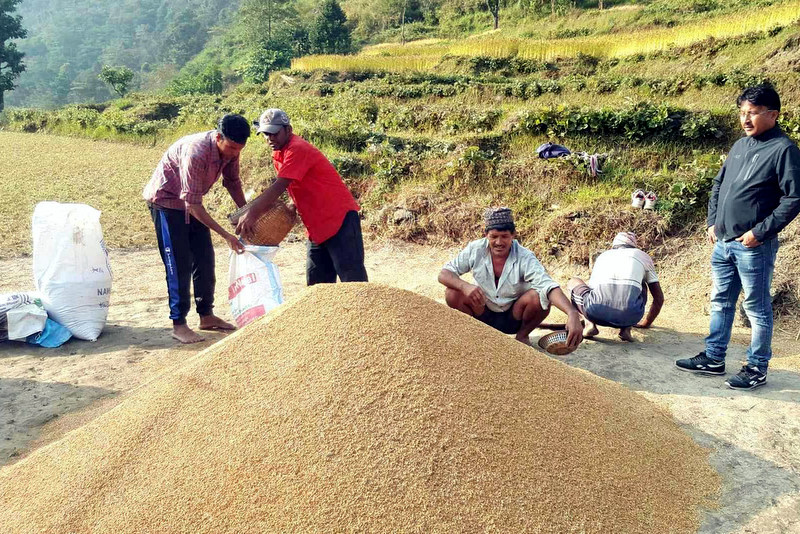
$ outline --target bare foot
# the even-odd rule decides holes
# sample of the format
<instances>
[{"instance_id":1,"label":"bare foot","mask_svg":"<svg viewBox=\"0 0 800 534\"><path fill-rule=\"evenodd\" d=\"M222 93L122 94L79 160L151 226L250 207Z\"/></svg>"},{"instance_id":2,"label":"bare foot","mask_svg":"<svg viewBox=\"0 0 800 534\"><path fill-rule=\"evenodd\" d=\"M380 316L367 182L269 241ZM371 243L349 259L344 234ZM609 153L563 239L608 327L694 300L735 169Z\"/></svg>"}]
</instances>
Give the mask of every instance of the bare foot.
<instances>
[{"instance_id":1,"label":"bare foot","mask_svg":"<svg viewBox=\"0 0 800 534\"><path fill-rule=\"evenodd\" d=\"M236 330L236 326L223 320L215 315L211 314L212 315L202 316L200 320L200 330L222 330L229 331Z\"/></svg>"},{"instance_id":2,"label":"bare foot","mask_svg":"<svg viewBox=\"0 0 800 534\"><path fill-rule=\"evenodd\" d=\"M183 324L184 325L174 325L172 335L173 338L185 344L189 344L201 342L205 340L205 338L190 329L187 325Z\"/></svg>"},{"instance_id":3,"label":"bare foot","mask_svg":"<svg viewBox=\"0 0 800 534\"><path fill-rule=\"evenodd\" d=\"M619 338L625 341L629 342L633 342L634 340L631 334L631 327L628 327L620 329L619 334Z\"/></svg>"},{"instance_id":4,"label":"bare foot","mask_svg":"<svg viewBox=\"0 0 800 534\"><path fill-rule=\"evenodd\" d=\"M520 342L529 346L533 346L532 345L529 335L524 337L515 336L515 339Z\"/></svg>"},{"instance_id":5,"label":"bare foot","mask_svg":"<svg viewBox=\"0 0 800 534\"><path fill-rule=\"evenodd\" d=\"M583 333L583 338L591 338L599 334L599 330L595 324L587 320L587 325Z\"/></svg>"}]
</instances>

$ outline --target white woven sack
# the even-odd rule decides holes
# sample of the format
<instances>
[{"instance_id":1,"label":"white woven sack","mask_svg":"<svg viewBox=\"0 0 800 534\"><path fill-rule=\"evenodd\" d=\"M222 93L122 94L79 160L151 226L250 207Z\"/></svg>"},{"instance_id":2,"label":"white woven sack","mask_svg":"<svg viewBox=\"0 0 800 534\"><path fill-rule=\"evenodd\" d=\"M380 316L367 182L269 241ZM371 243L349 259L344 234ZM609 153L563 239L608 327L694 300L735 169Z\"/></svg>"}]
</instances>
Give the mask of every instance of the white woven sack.
<instances>
[{"instance_id":1,"label":"white woven sack","mask_svg":"<svg viewBox=\"0 0 800 534\"><path fill-rule=\"evenodd\" d=\"M243 254L231 253L229 271L229 302L232 315L237 324L241 328L283 303L283 292L278 269L272 260L280 247L274 246L257 246L247 245Z\"/></svg>"},{"instance_id":2,"label":"white woven sack","mask_svg":"<svg viewBox=\"0 0 800 534\"><path fill-rule=\"evenodd\" d=\"M32 220L34 280L48 315L54 320L63 325L76 337L84 340L95 341L105 327L111 295L112 274L99 220L101 212L85 204L69 204L53 202L40 202L35 208Z\"/></svg>"}]
</instances>

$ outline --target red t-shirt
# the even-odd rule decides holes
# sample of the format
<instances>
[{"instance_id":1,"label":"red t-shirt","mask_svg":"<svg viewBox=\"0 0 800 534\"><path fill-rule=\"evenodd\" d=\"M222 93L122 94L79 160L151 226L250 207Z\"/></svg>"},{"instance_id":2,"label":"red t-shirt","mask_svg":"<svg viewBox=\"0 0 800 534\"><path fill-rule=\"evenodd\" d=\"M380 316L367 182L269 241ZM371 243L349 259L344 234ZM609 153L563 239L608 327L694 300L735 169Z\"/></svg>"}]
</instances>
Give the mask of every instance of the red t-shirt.
<instances>
[{"instance_id":1,"label":"red t-shirt","mask_svg":"<svg viewBox=\"0 0 800 534\"><path fill-rule=\"evenodd\" d=\"M319 150L298 135L293 135L283 150L273 151L273 161L278 177L291 180L288 189L288 193L295 204L298 212L307 229L309 239L315 244L319 244L334 236L341 227L345 216L349 211L358 211L360 207L333 166Z\"/></svg>"}]
</instances>

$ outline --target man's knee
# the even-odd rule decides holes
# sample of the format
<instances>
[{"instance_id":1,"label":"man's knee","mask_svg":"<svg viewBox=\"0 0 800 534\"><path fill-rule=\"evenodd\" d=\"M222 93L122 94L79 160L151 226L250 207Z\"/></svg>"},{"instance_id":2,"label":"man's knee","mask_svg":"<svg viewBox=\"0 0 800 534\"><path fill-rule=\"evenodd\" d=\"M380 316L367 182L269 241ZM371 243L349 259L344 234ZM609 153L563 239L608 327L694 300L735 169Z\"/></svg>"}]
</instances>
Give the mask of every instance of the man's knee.
<instances>
[{"instance_id":1,"label":"man's knee","mask_svg":"<svg viewBox=\"0 0 800 534\"><path fill-rule=\"evenodd\" d=\"M539 310L543 310L540 297L538 291L532 289L527 291L520 297L519 301L526 307L532 306Z\"/></svg>"},{"instance_id":2,"label":"man's knee","mask_svg":"<svg viewBox=\"0 0 800 534\"><path fill-rule=\"evenodd\" d=\"M450 307L455 309L459 309L463 301L462 294L458 291L454 289L450 288L445 288L445 298L446 304Z\"/></svg>"},{"instance_id":3,"label":"man's knee","mask_svg":"<svg viewBox=\"0 0 800 534\"><path fill-rule=\"evenodd\" d=\"M523 294L516 302L512 311L513 316L518 320L530 320L536 317L545 317L549 312L549 307L547 311L543 309L539 295L537 291L532 289Z\"/></svg>"},{"instance_id":4,"label":"man's knee","mask_svg":"<svg viewBox=\"0 0 800 534\"><path fill-rule=\"evenodd\" d=\"M477 317L483 314L485 310L484 305L477 309L473 306L469 304L465 296L460 291L450 288L445 288L445 301L448 306L454 309L456 309L466 314Z\"/></svg>"},{"instance_id":5,"label":"man's knee","mask_svg":"<svg viewBox=\"0 0 800 534\"><path fill-rule=\"evenodd\" d=\"M361 264L353 267L342 271L338 273L339 279L343 282L368 282L368 276L365 267Z\"/></svg>"}]
</instances>

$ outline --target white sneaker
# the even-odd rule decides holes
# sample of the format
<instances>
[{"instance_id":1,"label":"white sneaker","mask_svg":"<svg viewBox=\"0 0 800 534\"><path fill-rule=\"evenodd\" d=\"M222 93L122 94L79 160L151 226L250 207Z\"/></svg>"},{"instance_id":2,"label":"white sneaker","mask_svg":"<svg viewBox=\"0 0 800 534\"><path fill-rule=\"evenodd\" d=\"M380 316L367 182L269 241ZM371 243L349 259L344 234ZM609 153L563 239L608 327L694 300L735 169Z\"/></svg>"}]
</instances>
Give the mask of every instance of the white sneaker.
<instances>
[{"instance_id":1,"label":"white sneaker","mask_svg":"<svg viewBox=\"0 0 800 534\"><path fill-rule=\"evenodd\" d=\"M655 206L657 199L657 195L653 192L647 192L645 195L644 209L649 210L653 210Z\"/></svg>"},{"instance_id":2,"label":"white sneaker","mask_svg":"<svg viewBox=\"0 0 800 534\"><path fill-rule=\"evenodd\" d=\"M644 207L646 199L644 191L640 190L637 190L632 193L631 198L632 200L631 205L636 208L640 209Z\"/></svg>"}]
</instances>

